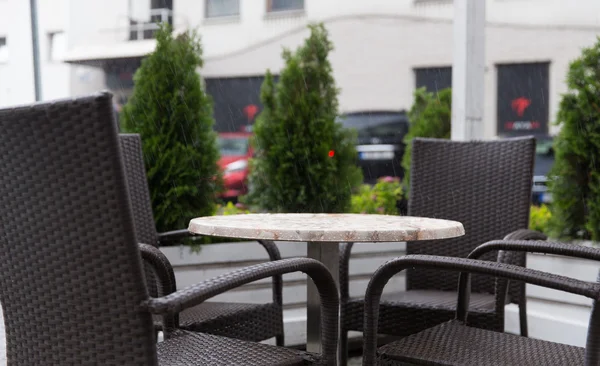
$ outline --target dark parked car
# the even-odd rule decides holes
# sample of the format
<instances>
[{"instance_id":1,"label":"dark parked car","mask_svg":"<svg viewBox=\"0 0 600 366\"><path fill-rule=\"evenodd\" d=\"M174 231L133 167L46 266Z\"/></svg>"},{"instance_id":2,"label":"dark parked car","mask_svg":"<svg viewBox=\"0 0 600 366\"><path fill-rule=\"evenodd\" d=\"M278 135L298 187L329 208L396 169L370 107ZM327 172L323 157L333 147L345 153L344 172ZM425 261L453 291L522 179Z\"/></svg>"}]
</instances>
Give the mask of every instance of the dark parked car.
<instances>
[{"instance_id":1,"label":"dark parked car","mask_svg":"<svg viewBox=\"0 0 600 366\"><path fill-rule=\"evenodd\" d=\"M358 135L358 142L357 149L359 157L359 165L363 171L365 183L375 183L379 177L389 176L403 178L404 174L401 164L405 146L403 140L408 131L409 125L406 111L365 111L345 114L340 117L340 121L344 127L357 129Z\"/></svg>"},{"instance_id":2,"label":"dark parked car","mask_svg":"<svg viewBox=\"0 0 600 366\"><path fill-rule=\"evenodd\" d=\"M537 205L551 202L551 197L547 189L548 174L554 162L554 150L552 145L553 143L552 137L548 136L544 136L542 137L537 137L536 155L535 160L532 193L532 203Z\"/></svg>"}]
</instances>

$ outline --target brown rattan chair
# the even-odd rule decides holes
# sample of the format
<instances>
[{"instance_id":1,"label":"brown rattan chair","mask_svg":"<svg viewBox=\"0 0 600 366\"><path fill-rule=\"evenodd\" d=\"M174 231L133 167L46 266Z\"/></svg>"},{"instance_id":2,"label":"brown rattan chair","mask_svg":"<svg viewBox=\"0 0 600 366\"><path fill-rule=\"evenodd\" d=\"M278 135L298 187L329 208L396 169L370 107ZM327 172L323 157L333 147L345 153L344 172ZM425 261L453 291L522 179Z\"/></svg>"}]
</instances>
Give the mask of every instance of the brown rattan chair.
<instances>
[{"instance_id":1,"label":"brown rattan chair","mask_svg":"<svg viewBox=\"0 0 600 366\"><path fill-rule=\"evenodd\" d=\"M407 254L426 254L459 257L465 257L478 245L491 240L502 239L546 239L543 234L528 230L535 145L535 139L526 137L484 142L461 142L445 140L417 138L413 140L413 148L410 197L408 215L455 220L463 223L466 233L463 237L444 240L408 242L406 248ZM422 268L406 270L406 292L384 294L381 303L379 333L402 337L428 328L453 318L455 307L457 275L451 272L437 272ZM362 331L364 302L363 298L349 298L349 262L352 243L342 245L340 257L341 327L340 342L343 365L347 356L347 334L349 330ZM504 311L497 311L505 304L497 304L493 279L474 275L471 302L472 311L469 321L475 326L500 331L504 330ZM511 289L510 301L519 304L522 334L526 334L525 285L516 283ZM525 255L511 256L512 264L525 266ZM483 259L496 260L495 254L489 253Z\"/></svg>"},{"instance_id":2,"label":"brown rattan chair","mask_svg":"<svg viewBox=\"0 0 600 366\"><path fill-rule=\"evenodd\" d=\"M238 303L206 302L183 311L179 315L176 326L186 330L195 331L251 341L261 341L275 337L277 345L284 346L284 338L282 299L282 276L273 276L273 296L272 301L264 304ZM121 134L120 138L123 157L133 210L136 235L140 242L156 246L189 237L191 233L186 229L158 234L155 227L142 150L141 139L138 134ZM144 268L150 293L154 297L163 296L176 291L176 285L175 278L156 278L158 273L150 268ZM274 241L258 241L266 250L271 261L282 259ZM160 318L156 325L159 330L162 326Z\"/></svg>"},{"instance_id":3,"label":"brown rattan chair","mask_svg":"<svg viewBox=\"0 0 600 366\"><path fill-rule=\"evenodd\" d=\"M534 252L600 260L600 250L570 244L528 241L493 241L478 247L467 259L416 255L401 257L388 262L377 270L368 286L365 305L365 322L363 366L371 366L376 364L385 366L416 365L474 365L581 365L600 366L600 316L598 304L600 297L600 284L587 282L507 264L473 259L487 252L501 250L516 252ZM506 294L507 279L524 282L586 296L594 300L589 326L586 348L577 347L472 327L468 325L470 286L470 276L467 272L496 276L500 294ZM384 286L392 276L405 269L412 267L464 271L460 277L455 319L438 325L388 344L376 350L376 338L379 319L379 303Z\"/></svg>"},{"instance_id":4,"label":"brown rattan chair","mask_svg":"<svg viewBox=\"0 0 600 366\"><path fill-rule=\"evenodd\" d=\"M145 281L141 255L159 272L169 270L154 246L138 245L120 146L109 92L81 98L0 110L0 272L0 299L3 309L7 343L6 351L9 365L198 365L218 366L241 365L336 365L338 296L332 276L320 262L303 258L291 259L262 263L207 280L160 298L150 298ZM317 285L322 301L322 353L314 354L253 342L166 327L165 341L156 343L152 314L164 314L168 318L223 292L253 281L296 271L306 272Z\"/></svg>"}]
</instances>

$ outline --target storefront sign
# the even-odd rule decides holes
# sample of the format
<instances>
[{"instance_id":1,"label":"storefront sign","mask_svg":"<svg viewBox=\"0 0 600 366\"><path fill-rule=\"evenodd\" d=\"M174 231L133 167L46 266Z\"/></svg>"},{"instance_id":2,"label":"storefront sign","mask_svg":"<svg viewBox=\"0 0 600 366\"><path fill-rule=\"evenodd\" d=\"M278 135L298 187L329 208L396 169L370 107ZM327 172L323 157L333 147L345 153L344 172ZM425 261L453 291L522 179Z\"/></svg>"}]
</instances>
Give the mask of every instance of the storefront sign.
<instances>
[{"instance_id":1,"label":"storefront sign","mask_svg":"<svg viewBox=\"0 0 600 366\"><path fill-rule=\"evenodd\" d=\"M549 106L548 102L549 94L549 63L529 63L527 64L509 64L497 66L498 85L497 100L497 131L499 135L504 136L527 135L531 134L538 135L544 135L548 133Z\"/></svg>"}]
</instances>

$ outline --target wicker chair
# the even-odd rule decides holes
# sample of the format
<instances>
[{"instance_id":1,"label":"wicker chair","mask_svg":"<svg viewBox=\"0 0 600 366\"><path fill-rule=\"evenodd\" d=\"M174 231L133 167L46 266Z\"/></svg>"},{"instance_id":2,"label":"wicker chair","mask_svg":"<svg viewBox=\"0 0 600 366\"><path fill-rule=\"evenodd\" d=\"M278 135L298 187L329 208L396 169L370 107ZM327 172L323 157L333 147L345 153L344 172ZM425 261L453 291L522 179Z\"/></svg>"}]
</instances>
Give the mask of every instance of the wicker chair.
<instances>
[{"instance_id":1,"label":"wicker chair","mask_svg":"<svg viewBox=\"0 0 600 366\"><path fill-rule=\"evenodd\" d=\"M493 241L478 247L467 259L416 255L401 257L388 262L377 270L369 284L365 298L365 324L363 366L382 365L445 365L581 365L600 366L600 316L598 302L600 298L600 283L591 283L512 265L496 262L472 260L489 251L506 250L514 252L536 252L600 260L600 250L567 244L529 241ZM411 267L460 271L498 276L499 296L506 293L507 279L525 282L585 296L594 300L589 326L586 348L571 346L467 326L470 290L470 276L467 272L460 275L458 301L455 319L388 344L376 351L376 342L381 294L386 282L398 272Z\"/></svg>"},{"instance_id":2,"label":"wicker chair","mask_svg":"<svg viewBox=\"0 0 600 366\"><path fill-rule=\"evenodd\" d=\"M82 98L0 110L0 251L0 293L6 332L8 365L279 365L336 365L338 296L332 276L320 262L303 258L280 260L247 267L197 284L160 298L150 298L145 282L141 255L159 271L168 271L155 247L137 244L130 201L110 94L104 93ZM167 329L165 342L156 343L152 314L165 314L170 317L189 307L195 306L216 295L249 282L297 271L306 272L317 285L322 301L322 354L314 354L258 343L194 332Z\"/></svg>"},{"instance_id":3,"label":"wicker chair","mask_svg":"<svg viewBox=\"0 0 600 366\"><path fill-rule=\"evenodd\" d=\"M178 321L175 325L183 329L251 341L261 341L275 337L277 345L284 346L284 340L282 297L282 276L273 276L273 298L272 302L261 304L206 302L192 308L187 309L179 314ZM189 230L185 229L158 234L155 227L141 144L141 137L137 134L121 134L120 138L123 157L133 210L136 233L137 238L140 242L156 246L184 238L190 236ZM151 297L163 296L176 291L176 285L175 278L156 278L156 271L146 265L145 272ZM271 261L282 259L274 241L258 241L266 250ZM156 322L159 330L162 326L162 321Z\"/></svg>"},{"instance_id":4,"label":"wicker chair","mask_svg":"<svg viewBox=\"0 0 600 366\"><path fill-rule=\"evenodd\" d=\"M456 220L464 224L466 236L446 240L407 242L407 254L427 254L460 257L466 257L478 244L497 239L546 239L543 234L526 230L528 226L535 144L534 138L520 138L481 142L462 142L419 138L413 140L413 157L408 215ZM406 271L406 292L383 295L380 312L381 322L379 329L381 334L396 336L406 336L452 319L454 314L457 275L451 272L443 273L417 268ZM362 298L349 298L349 262L352 243L341 245L340 256L341 327L340 342L343 365L347 357L347 334L349 330L362 331L364 302ZM491 279L479 276L473 278L472 315L469 320L474 326L501 331L504 326L503 311L497 311L499 307L495 302L494 283ZM526 335L525 285L516 283L511 289L510 301L520 304L522 334ZM512 256L512 264L525 266L525 255ZM483 259L496 260L495 256L490 253Z\"/></svg>"}]
</instances>

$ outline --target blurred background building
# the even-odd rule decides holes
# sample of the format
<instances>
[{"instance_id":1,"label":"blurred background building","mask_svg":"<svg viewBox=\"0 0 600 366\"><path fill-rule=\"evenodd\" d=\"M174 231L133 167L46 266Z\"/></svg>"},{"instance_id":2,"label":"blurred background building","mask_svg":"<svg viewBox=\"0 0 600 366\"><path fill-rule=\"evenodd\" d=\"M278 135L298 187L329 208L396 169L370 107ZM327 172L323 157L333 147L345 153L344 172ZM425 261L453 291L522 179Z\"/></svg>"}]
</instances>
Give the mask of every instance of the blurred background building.
<instances>
[{"instance_id":1,"label":"blurred background building","mask_svg":"<svg viewBox=\"0 0 600 366\"><path fill-rule=\"evenodd\" d=\"M325 23L335 47L331 59L339 88L341 112L410 109L414 88L423 86L433 91L452 86L453 2L449 0L146 0L38 0L39 31L42 83L42 96L45 100L83 94L105 88L114 91L116 108L126 101L133 88L132 76L144 56L155 48L153 35L160 22L170 22L178 33L188 28L197 29L202 38L205 64L201 71L207 90L214 97L217 128L221 130L237 130L252 120L260 110L259 91L265 70L269 68L276 74L284 64L281 58L282 48L295 48L308 34L306 23L317 21ZM578 0L576 6L571 0L487 0L484 136L490 138L501 135L535 134L544 135L557 133L552 123L558 107L559 96L566 90L564 80L569 62L579 55L581 48L593 44L600 30L600 2L596 0ZM31 27L29 21L29 2L24 0L0 0L0 107L34 101Z\"/></svg>"}]
</instances>

